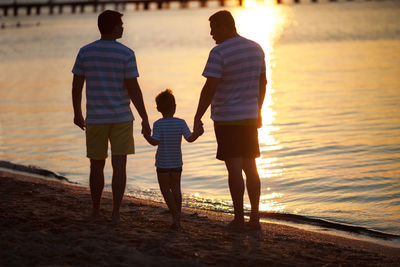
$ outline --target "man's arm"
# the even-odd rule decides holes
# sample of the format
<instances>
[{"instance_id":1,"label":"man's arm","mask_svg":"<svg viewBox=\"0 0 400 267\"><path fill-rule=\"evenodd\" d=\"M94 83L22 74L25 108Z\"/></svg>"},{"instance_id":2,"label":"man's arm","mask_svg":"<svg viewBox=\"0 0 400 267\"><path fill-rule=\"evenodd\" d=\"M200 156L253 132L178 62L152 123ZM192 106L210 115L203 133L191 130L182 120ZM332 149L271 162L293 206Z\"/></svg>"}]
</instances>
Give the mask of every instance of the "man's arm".
<instances>
[{"instance_id":1,"label":"man's arm","mask_svg":"<svg viewBox=\"0 0 400 267\"><path fill-rule=\"evenodd\" d=\"M216 89L221 80L221 78L209 77L208 76L205 84L204 84L200 97L196 113L194 119L194 132L200 131L199 130L201 126L202 128L202 124L201 119L211 103L211 102L216 91Z\"/></svg>"},{"instance_id":2,"label":"man's arm","mask_svg":"<svg viewBox=\"0 0 400 267\"><path fill-rule=\"evenodd\" d=\"M127 89L130 98L135 107L139 114L142 119L142 134L150 135L151 131L149 123L147 114L144 103L143 98L142 92L137 80L137 78L134 78L130 79L125 79L125 85Z\"/></svg>"},{"instance_id":3,"label":"man's arm","mask_svg":"<svg viewBox=\"0 0 400 267\"><path fill-rule=\"evenodd\" d=\"M85 77L83 76L74 75L73 77L72 88L72 98L74 113L74 124L81 128L83 131L86 127L85 122L82 113L81 103L82 99L82 92L85 79Z\"/></svg>"},{"instance_id":4,"label":"man's arm","mask_svg":"<svg viewBox=\"0 0 400 267\"><path fill-rule=\"evenodd\" d=\"M259 108L258 127L259 128L263 127L262 126L262 120L261 111L265 96L266 92L266 88L267 82L266 73L264 72L260 74L259 81L259 104L258 102Z\"/></svg>"}]
</instances>

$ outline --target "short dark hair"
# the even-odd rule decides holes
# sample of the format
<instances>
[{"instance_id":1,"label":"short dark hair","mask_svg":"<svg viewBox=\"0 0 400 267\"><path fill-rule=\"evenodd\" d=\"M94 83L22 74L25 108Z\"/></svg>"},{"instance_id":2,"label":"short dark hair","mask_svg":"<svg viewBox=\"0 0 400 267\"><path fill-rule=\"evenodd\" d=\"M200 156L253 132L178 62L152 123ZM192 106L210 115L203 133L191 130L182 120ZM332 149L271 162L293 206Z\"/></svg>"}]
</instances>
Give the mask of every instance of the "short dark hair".
<instances>
[{"instance_id":1,"label":"short dark hair","mask_svg":"<svg viewBox=\"0 0 400 267\"><path fill-rule=\"evenodd\" d=\"M107 10L103 12L98 16L98 27L101 34L109 34L113 32L114 27L120 25L122 22L121 16L122 18L123 14L119 13L120 12L109 10Z\"/></svg>"},{"instance_id":2,"label":"short dark hair","mask_svg":"<svg viewBox=\"0 0 400 267\"><path fill-rule=\"evenodd\" d=\"M231 30L236 30L235 23L234 19L232 15L229 11L226 10L222 10L215 13L211 16L210 15L209 21L214 24L218 26L223 26Z\"/></svg>"},{"instance_id":3,"label":"short dark hair","mask_svg":"<svg viewBox=\"0 0 400 267\"><path fill-rule=\"evenodd\" d=\"M173 94L172 90L167 88L156 96L155 100L157 105L157 109L161 112L165 112L168 111L176 106L175 98Z\"/></svg>"}]
</instances>

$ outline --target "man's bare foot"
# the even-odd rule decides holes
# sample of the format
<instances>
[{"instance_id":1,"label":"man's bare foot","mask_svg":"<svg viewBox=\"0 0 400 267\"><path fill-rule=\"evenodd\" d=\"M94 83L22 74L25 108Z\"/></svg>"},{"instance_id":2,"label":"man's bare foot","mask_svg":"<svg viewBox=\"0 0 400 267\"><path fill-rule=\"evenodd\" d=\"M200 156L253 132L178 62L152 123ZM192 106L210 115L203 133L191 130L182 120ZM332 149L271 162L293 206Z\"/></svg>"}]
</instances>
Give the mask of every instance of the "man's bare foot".
<instances>
[{"instance_id":1,"label":"man's bare foot","mask_svg":"<svg viewBox=\"0 0 400 267\"><path fill-rule=\"evenodd\" d=\"M120 216L120 214L118 213L113 213L112 216L112 223L115 225L119 225L121 221Z\"/></svg>"},{"instance_id":2,"label":"man's bare foot","mask_svg":"<svg viewBox=\"0 0 400 267\"><path fill-rule=\"evenodd\" d=\"M243 231L244 229L244 220L237 220L235 219L229 223L226 227L228 230L235 231Z\"/></svg>"},{"instance_id":3,"label":"man's bare foot","mask_svg":"<svg viewBox=\"0 0 400 267\"><path fill-rule=\"evenodd\" d=\"M95 222L100 220L101 219L101 215L103 215L99 212L101 211L92 211L92 213L88 216L86 218L87 221L91 222Z\"/></svg>"},{"instance_id":4,"label":"man's bare foot","mask_svg":"<svg viewBox=\"0 0 400 267\"><path fill-rule=\"evenodd\" d=\"M254 220L250 220L247 224L246 222L246 227L250 228L250 230L261 230L261 225L259 221Z\"/></svg>"}]
</instances>

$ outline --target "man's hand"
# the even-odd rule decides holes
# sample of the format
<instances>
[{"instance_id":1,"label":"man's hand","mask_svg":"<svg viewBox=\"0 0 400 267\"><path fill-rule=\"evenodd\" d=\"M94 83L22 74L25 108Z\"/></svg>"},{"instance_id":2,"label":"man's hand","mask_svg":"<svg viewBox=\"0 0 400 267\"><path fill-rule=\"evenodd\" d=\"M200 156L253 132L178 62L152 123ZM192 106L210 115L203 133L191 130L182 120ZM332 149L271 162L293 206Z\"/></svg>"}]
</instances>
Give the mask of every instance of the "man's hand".
<instances>
[{"instance_id":1,"label":"man's hand","mask_svg":"<svg viewBox=\"0 0 400 267\"><path fill-rule=\"evenodd\" d=\"M143 120L142 123L142 129L141 133L145 136L150 136L151 134L151 127L150 129L149 121L147 120Z\"/></svg>"},{"instance_id":2,"label":"man's hand","mask_svg":"<svg viewBox=\"0 0 400 267\"><path fill-rule=\"evenodd\" d=\"M74 117L74 124L76 125L83 130L85 130L86 127L84 119L82 115L78 115Z\"/></svg>"},{"instance_id":3,"label":"man's hand","mask_svg":"<svg viewBox=\"0 0 400 267\"><path fill-rule=\"evenodd\" d=\"M203 124L201 120L197 120L195 119L194 123L193 132L197 134L202 135L204 133ZM200 132L202 134L199 134Z\"/></svg>"},{"instance_id":4,"label":"man's hand","mask_svg":"<svg viewBox=\"0 0 400 267\"><path fill-rule=\"evenodd\" d=\"M196 127L193 131L194 132L192 133L198 137L202 135L203 135L204 131L203 125L201 123L201 125Z\"/></svg>"}]
</instances>

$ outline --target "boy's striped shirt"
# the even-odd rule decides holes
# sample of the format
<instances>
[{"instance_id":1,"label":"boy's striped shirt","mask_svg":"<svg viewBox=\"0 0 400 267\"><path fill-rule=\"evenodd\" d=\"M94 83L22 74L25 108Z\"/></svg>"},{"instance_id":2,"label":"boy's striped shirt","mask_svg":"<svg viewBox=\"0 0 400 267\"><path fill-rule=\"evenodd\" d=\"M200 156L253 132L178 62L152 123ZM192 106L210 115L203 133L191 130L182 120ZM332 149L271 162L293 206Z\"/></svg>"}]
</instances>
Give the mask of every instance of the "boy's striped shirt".
<instances>
[{"instance_id":1,"label":"boy's striped shirt","mask_svg":"<svg viewBox=\"0 0 400 267\"><path fill-rule=\"evenodd\" d=\"M130 108L130 99L127 91L124 87L124 79L135 78L139 76L137 68L135 55L132 50L118 42L114 41L98 40L81 48L76 59L72 72L76 75L85 77L86 83L86 96L87 100L86 107L86 124L104 124L128 122L134 120L132 112Z\"/></svg>"},{"instance_id":2,"label":"boy's striped shirt","mask_svg":"<svg viewBox=\"0 0 400 267\"><path fill-rule=\"evenodd\" d=\"M181 146L182 136L186 139L190 137L192 134L185 121L179 118L172 117L170 118L163 118L156 121L153 126L153 133L152 138L160 142L157 149L156 157L156 161L155 165L159 168L177 168L182 167L183 163L182 158Z\"/></svg>"},{"instance_id":3,"label":"boy's striped shirt","mask_svg":"<svg viewBox=\"0 0 400 267\"><path fill-rule=\"evenodd\" d=\"M258 114L259 80L260 74L266 71L265 60L265 56L261 47L255 42L240 36L237 36L226 40L212 49L202 75L206 77L213 77L222 79L217 88L211 104L211 118L215 121L234 121L248 119L258 119Z\"/></svg>"}]
</instances>

